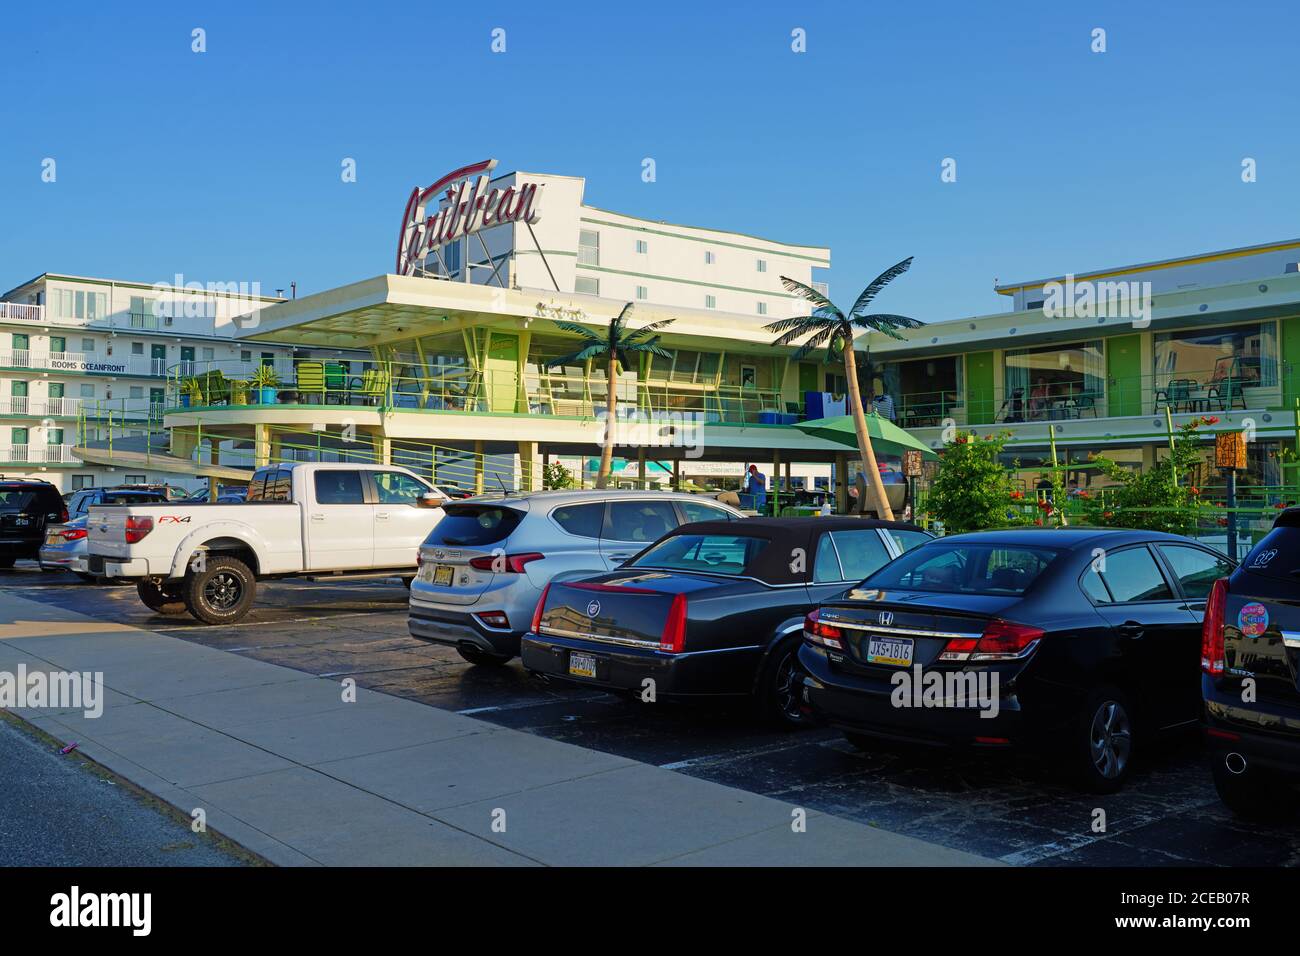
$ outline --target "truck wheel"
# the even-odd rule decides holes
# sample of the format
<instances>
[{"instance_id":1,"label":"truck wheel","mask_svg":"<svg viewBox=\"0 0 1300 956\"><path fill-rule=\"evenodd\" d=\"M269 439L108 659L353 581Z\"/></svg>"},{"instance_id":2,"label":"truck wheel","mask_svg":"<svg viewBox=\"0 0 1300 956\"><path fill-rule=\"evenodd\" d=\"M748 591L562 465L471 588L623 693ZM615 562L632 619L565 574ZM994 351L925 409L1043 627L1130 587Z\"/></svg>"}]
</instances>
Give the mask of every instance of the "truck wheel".
<instances>
[{"instance_id":1,"label":"truck wheel","mask_svg":"<svg viewBox=\"0 0 1300 956\"><path fill-rule=\"evenodd\" d=\"M241 561L232 557L216 556L209 558L203 571L189 571L184 581L183 590L186 607L195 618L206 624L229 624L244 618L251 606L255 595L256 582L251 570Z\"/></svg>"},{"instance_id":2,"label":"truck wheel","mask_svg":"<svg viewBox=\"0 0 1300 956\"><path fill-rule=\"evenodd\" d=\"M177 587L161 588L152 582L145 580L137 583L137 593L142 603L155 612L164 615L177 615L185 612L187 608L183 597ZM91 577L87 575L85 580L94 581Z\"/></svg>"}]
</instances>

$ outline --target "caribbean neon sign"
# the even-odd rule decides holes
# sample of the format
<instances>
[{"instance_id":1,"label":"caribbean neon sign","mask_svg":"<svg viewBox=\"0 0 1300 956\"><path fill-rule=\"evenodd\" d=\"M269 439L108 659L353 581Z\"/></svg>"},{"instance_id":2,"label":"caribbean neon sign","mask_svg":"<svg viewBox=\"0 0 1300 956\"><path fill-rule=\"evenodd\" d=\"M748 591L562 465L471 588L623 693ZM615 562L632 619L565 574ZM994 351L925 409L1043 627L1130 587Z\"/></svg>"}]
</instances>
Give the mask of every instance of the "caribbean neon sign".
<instances>
[{"instance_id":1,"label":"caribbean neon sign","mask_svg":"<svg viewBox=\"0 0 1300 956\"><path fill-rule=\"evenodd\" d=\"M514 223L536 223L540 218L539 204L541 184L529 183L501 188L491 186L490 173L497 165L497 160L487 160L457 169L426 188L415 187L410 194L403 214L396 263L396 274L412 275L425 257L454 241L492 227ZM438 204L436 211L427 214L427 207L435 200Z\"/></svg>"}]
</instances>

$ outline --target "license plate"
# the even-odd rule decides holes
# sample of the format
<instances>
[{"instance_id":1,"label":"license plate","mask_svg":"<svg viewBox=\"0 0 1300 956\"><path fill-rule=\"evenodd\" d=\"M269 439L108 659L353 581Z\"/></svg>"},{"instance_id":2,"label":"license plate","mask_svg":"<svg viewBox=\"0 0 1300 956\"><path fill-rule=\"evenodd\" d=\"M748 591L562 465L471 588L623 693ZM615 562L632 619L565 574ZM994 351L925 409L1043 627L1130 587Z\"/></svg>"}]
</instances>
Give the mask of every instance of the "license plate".
<instances>
[{"instance_id":1,"label":"license plate","mask_svg":"<svg viewBox=\"0 0 1300 956\"><path fill-rule=\"evenodd\" d=\"M453 580L454 568L449 565L437 565L434 570L433 584L438 585L451 585Z\"/></svg>"},{"instance_id":2,"label":"license plate","mask_svg":"<svg viewBox=\"0 0 1300 956\"><path fill-rule=\"evenodd\" d=\"M571 653L569 660L569 675L591 678L596 678L596 659L593 655L578 653Z\"/></svg>"},{"instance_id":3,"label":"license plate","mask_svg":"<svg viewBox=\"0 0 1300 956\"><path fill-rule=\"evenodd\" d=\"M47 546L54 546L61 543L61 537L57 534L51 533L46 536L45 542Z\"/></svg>"},{"instance_id":4,"label":"license plate","mask_svg":"<svg viewBox=\"0 0 1300 956\"><path fill-rule=\"evenodd\" d=\"M867 663L882 664L907 667L911 665L913 657L913 640L908 638L869 638L866 657Z\"/></svg>"}]
</instances>

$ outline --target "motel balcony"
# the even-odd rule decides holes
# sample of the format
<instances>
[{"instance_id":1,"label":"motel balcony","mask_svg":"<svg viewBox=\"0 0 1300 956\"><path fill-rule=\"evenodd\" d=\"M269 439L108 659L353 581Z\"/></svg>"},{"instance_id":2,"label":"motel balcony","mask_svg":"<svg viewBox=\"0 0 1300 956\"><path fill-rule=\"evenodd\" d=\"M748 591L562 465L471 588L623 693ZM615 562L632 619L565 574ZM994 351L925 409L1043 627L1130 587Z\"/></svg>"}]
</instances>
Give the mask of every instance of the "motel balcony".
<instances>
[{"instance_id":1,"label":"motel balcony","mask_svg":"<svg viewBox=\"0 0 1300 956\"><path fill-rule=\"evenodd\" d=\"M82 463L72 454L73 446L64 444L53 445L20 444L18 445L0 446L0 465L27 465L31 466L52 465L77 465Z\"/></svg>"},{"instance_id":2,"label":"motel balcony","mask_svg":"<svg viewBox=\"0 0 1300 956\"><path fill-rule=\"evenodd\" d=\"M161 420L162 403L151 403L146 400L124 400L53 397L12 396L0 396L0 417L109 420L136 421Z\"/></svg>"},{"instance_id":3,"label":"motel balcony","mask_svg":"<svg viewBox=\"0 0 1300 956\"><path fill-rule=\"evenodd\" d=\"M0 370L57 372L98 375L112 375L161 378L167 376L168 364L164 359L138 355L88 352L40 351L29 349L0 349Z\"/></svg>"}]
</instances>

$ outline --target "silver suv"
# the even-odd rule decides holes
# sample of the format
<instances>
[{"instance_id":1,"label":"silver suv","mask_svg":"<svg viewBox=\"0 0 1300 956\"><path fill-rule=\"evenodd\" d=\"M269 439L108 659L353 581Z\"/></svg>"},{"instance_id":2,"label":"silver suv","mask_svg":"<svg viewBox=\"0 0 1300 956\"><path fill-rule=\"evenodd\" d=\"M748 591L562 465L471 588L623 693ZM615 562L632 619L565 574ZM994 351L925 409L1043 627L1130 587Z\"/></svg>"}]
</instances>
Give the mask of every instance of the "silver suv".
<instances>
[{"instance_id":1,"label":"silver suv","mask_svg":"<svg viewBox=\"0 0 1300 956\"><path fill-rule=\"evenodd\" d=\"M685 523L704 520L744 520L742 513L713 499L682 493L645 491L596 490L592 491L555 491L472 498L445 504L443 516L420 548L418 574L411 586L409 633L422 640L456 647L463 658L473 664L501 665L517 655L543 589L549 581L579 578L612 570L668 532Z\"/></svg>"}]
</instances>

